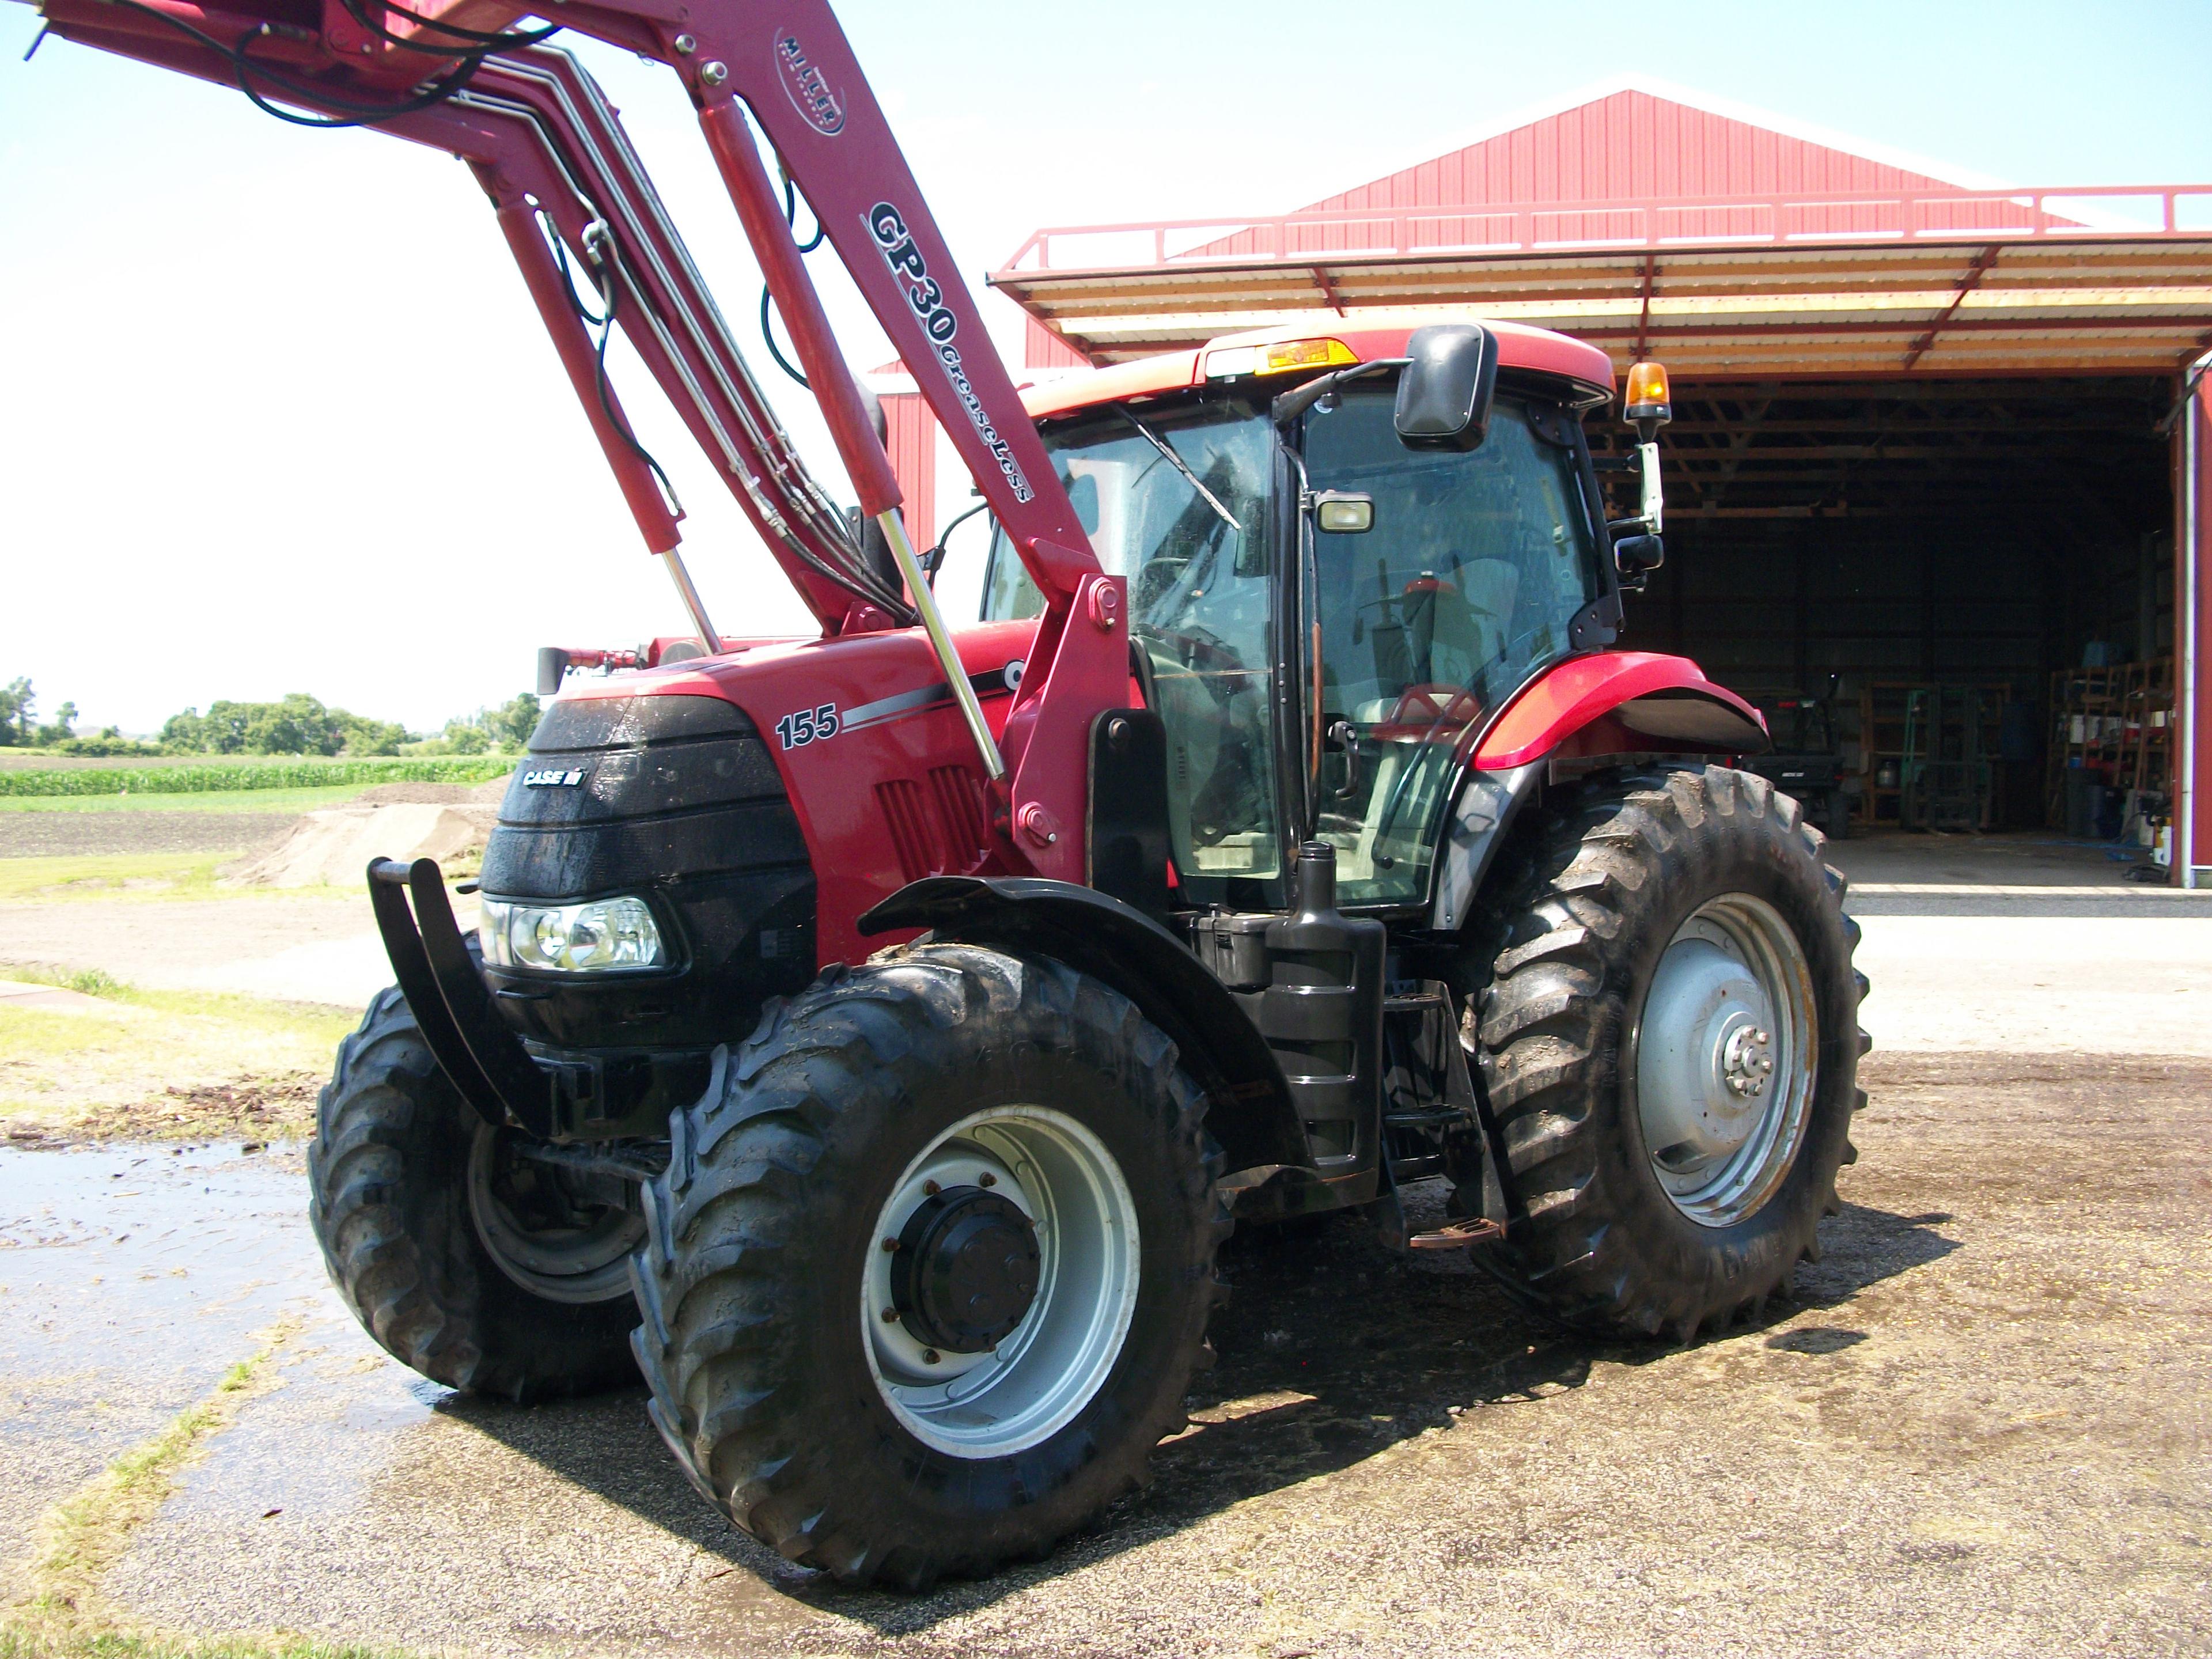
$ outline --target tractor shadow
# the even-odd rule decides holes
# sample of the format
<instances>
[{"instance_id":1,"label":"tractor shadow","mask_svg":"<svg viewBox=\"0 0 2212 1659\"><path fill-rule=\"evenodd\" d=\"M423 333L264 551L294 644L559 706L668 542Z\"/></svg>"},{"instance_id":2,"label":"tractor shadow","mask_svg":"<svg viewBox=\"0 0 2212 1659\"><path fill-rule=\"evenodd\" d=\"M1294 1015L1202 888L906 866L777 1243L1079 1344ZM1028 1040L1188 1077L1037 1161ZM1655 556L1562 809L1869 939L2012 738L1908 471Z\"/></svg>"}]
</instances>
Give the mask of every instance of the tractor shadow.
<instances>
[{"instance_id":1,"label":"tractor shadow","mask_svg":"<svg viewBox=\"0 0 2212 1659\"><path fill-rule=\"evenodd\" d=\"M521 1413L457 1398L441 1407L562 1476L696 1544L737 1573L805 1607L860 1621L883 1636L919 1633L1025 1589L1176 1533L1238 1502L1352 1466L1399 1443L1488 1407L1534 1401L1583 1387L1598 1364L1645 1365L1672 1352L1667 1346L1608 1344L1572 1336L1522 1309L1463 1257L1399 1257L1383 1248L1363 1218L1338 1215L1296 1229L1246 1228L1224 1249L1220 1267L1231 1294L1212 1325L1218 1365L1196 1377L1188 1401L1192 1426L1157 1449L1152 1487L1116 1504L1094 1529L1066 1541L1047 1561L1016 1565L982 1581L951 1581L919 1597L852 1589L785 1561L731 1528L679 1475L644 1415L642 1390ZM1936 1230L1951 1217L1849 1206L1823 1226L1824 1262L1800 1268L1795 1293L1772 1301L1756 1327L1734 1326L1727 1336L1753 1335L1809 1310L1844 1308L1868 1287L1941 1259L1959 1247ZM1441 1195L1407 1194L1417 1224L1442 1220ZM1858 1334L1821 1328L1773 1341L1848 1342Z\"/></svg>"}]
</instances>

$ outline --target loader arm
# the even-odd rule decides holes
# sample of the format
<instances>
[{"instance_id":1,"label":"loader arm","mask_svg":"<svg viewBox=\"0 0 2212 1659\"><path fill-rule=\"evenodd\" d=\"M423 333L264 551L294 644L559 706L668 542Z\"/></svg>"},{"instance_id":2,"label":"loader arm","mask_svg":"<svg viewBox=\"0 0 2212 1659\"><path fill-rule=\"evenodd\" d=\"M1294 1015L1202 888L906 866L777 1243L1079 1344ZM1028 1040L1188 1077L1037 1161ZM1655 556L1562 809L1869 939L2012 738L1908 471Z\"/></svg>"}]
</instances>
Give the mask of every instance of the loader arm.
<instances>
[{"instance_id":1,"label":"loader arm","mask_svg":"<svg viewBox=\"0 0 2212 1659\"><path fill-rule=\"evenodd\" d=\"M826 491L813 481L751 374L610 105L572 57L540 41L551 29L514 30L522 9L482 0L401 7L363 0L247 0L218 8L173 0L43 0L40 9L56 35L243 89L259 104L374 127L460 156L482 185L649 550L663 556L708 648L720 643L678 554L680 510L631 434L575 301L576 283L613 316L828 635L922 622L957 698L969 690L896 512L902 495L856 381L836 345L750 129L758 125L918 384L1047 602L1016 701L996 745L969 694L961 700L996 793L998 828L1020 863L1061 879L1085 879L1083 772L1048 759L1081 750L1096 714L1125 700L1127 642L1122 583L1103 574L841 28L824 0L790 0L769 9L744 0L629 0L556 5L556 25L665 63L681 77L860 505L885 530L904 583L874 568Z\"/></svg>"}]
</instances>

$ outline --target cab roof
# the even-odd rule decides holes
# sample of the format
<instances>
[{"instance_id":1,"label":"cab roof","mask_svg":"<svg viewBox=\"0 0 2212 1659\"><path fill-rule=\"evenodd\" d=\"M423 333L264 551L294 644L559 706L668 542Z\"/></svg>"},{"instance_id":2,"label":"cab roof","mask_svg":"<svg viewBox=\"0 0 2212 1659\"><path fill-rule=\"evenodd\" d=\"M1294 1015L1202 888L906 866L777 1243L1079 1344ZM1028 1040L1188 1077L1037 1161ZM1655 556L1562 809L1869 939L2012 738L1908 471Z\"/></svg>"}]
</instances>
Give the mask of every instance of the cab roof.
<instances>
[{"instance_id":1,"label":"cab roof","mask_svg":"<svg viewBox=\"0 0 2212 1659\"><path fill-rule=\"evenodd\" d=\"M1225 349L1310 340L1338 342L1359 362L1403 357L1409 337L1418 328L1447 321L1480 322L1498 338L1500 368L1557 375L1610 398L1613 383L1613 367L1606 353L1595 346L1547 330L1473 316L1441 316L1433 311L1367 313L1356 319L1329 319L1224 335L1194 349L1168 352L1116 365L1060 376L1022 390L1022 401L1032 419L1044 419L1115 402L1157 395L1207 383L1206 363L1209 355Z\"/></svg>"}]
</instances>

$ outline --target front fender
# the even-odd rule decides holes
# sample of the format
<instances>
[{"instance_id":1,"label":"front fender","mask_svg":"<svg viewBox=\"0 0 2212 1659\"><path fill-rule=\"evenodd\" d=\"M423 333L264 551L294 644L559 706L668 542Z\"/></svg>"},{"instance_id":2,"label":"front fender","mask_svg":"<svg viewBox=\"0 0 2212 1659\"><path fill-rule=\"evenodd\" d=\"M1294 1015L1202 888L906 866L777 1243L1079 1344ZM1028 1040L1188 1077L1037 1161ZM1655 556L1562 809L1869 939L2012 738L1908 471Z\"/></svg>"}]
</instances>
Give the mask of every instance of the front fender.
<instances>
[{"instance_id":1,"label":"front fender","mask_svg":"<svg viewBox=\"0 0 2212 1659\"><path fill-rule=\"evenodd\" d=\"M942 939L1054 958L1111 985L1171 1038L1212 1098L1207 1127L1224 1150L1231 1173L1264 1166L1311 1166L1311 1154L1279 1066L1259 1031L1224 987L1171 933L1133 907L1088 887L1045 878L938 876L915 881L861 915L856 927L865 935L926 927Z\"/></svg>"},{"instance_id":2,"label":"front fender","mask_svg":"<svg viewBox=\"0 0 2212 1659\"><path fill-rule=\"evenodd\" d=\"M1751 704L1711 681L1688 659L1659 653L1608 652L1564 660L1524 687L1484 735L1472 763L1478 770L1507 770L1552 756L1566 745L1577 757L1613 753L1698 751L1735 756L1763 753L1771 747L1763 718Z\"/></svg>"}]
</instances>

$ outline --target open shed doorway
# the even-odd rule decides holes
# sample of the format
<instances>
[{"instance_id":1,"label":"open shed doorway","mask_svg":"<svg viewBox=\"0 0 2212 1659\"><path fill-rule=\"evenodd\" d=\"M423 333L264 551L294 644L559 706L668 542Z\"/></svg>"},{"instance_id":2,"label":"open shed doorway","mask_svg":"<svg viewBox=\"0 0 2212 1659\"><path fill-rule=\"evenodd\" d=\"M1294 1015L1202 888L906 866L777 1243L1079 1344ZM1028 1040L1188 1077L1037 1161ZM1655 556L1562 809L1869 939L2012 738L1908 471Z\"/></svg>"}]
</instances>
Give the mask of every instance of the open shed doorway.
<instances>
[{"instance_id":1,"label":"open shed doorway","mask_svg":"<svg viewBox=\"0 0 2212 1659\"><path fill-rule=\"evenodd\" d=\"M1676 651L1768 708L1780 740L1809 698L1826 718L1806 722L1802 742L1832 741L1850 830L2043 830L2081 839L2153 841L2169 800L2178 740L2173 715L2174 573L2170 446L2155 428L2173 398L2169 380L2149 376L1676 383L1674 422L1662 434L1668 481L1667 563L1629 603L1626 647Z\"/></svg>"}]
</instances>

